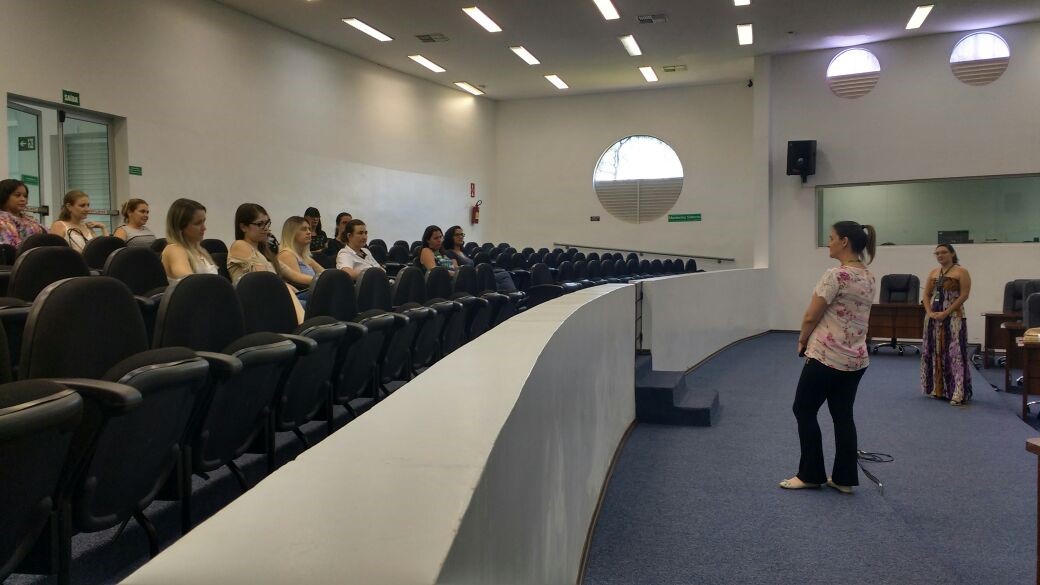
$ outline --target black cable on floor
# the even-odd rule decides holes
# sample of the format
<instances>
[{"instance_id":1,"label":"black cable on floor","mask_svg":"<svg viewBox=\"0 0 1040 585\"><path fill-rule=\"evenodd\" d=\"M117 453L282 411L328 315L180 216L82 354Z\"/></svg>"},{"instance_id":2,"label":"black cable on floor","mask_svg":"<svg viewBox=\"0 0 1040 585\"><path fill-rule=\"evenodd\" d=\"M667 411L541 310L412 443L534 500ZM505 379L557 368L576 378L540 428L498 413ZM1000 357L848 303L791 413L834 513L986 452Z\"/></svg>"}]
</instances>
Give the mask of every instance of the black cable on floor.
<instances>
[{"instance_id":1,"label":"black cable on floor","mask_svg":"<svg viewBox=\"0 0 1040 585\"><path fill-rule=\"evenodd\" d=\"M857 463L862 471L877 487L881 495L884 496L884 486L880 479L869 471L863 464L864 461L874 463L884 463L894 461L894 457L890 454L867 452L858 449L857 454Z\"/></svg>"}]
</instances>

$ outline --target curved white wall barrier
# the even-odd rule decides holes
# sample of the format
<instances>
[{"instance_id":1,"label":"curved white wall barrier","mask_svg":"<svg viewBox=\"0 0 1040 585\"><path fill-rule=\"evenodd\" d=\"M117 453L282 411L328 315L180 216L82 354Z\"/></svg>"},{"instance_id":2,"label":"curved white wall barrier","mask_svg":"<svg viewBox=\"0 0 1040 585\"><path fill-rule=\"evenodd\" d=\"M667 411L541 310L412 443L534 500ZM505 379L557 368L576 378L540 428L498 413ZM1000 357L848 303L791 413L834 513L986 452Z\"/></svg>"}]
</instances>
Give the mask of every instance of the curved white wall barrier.
<instances>
[{"instance_id":1,"label":"curved white wall barrier","mask_svg":"<svg viewBox=\"0 0 1040 585\"><path fill-rule=\"evenodd\" d=\"M577 578L583 545L614 450L634 417L634 286L606 285L564 296L515 317L437 363L374 409L302 454L189 533L124 581L131 584L208 583L406 584L449 583L573 583Z\"/></svg>"},{"instance_id":2,"label":"curved white wall barrier","mask_svg":"<svg viewBox=\"0 0 1040 585\"><path fill-rule=\"evenodd\" d=\"M768 269L736 269L663 277L643 281L643 347L651 350L654 371L684 371L732 342L769 330L771 298L769 292Z\"/></svg>"}]
</instances>

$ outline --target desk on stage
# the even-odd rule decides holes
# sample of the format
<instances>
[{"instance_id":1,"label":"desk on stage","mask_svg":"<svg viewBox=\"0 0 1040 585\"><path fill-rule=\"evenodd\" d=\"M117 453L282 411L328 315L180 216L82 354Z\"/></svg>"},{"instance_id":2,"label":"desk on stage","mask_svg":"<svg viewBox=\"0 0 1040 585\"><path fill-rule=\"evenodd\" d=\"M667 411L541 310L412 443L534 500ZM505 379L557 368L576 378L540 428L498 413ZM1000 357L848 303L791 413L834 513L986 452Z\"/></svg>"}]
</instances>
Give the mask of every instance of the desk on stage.
<instances>
[{"instance_id":1,"label":"desk on stage","mask_svg":"<svg viewBox=\"0 0 1040 585\"><path fill-rule=\"evenodd\" d=\"M1009 321L1000 325L1003 333L1001 337L1006 348L1006 355L1004 371L1005 375L1005 379L1004 392L1009 391L1012 385L1011 372L1016 369L1024 369L1024 362L1025 358L1022 340L1026 328L1021 321ZM1023 400L1023 410L1025 402Z\"/></svg>"},{"instance_id":2,"label":"desk on stage","mask_svg":"<svg viewBox=\"0 0 1040 585\"><path fill-rule=\"evenodd\" d=\"M1021 336L1025 329L1024 326L1016 339L1017 352L1020 357L1019 361L1023 370L1022 401L1021 415L1024 420L1028 414L1028 404L1030 394L1040 394L1040 342L1024 342ZM1011 351L1009 351L1008 363L1011 361Z\"/></svg>"},{"instance_id":3,"label":"desk on stage","mask_svg":"<svg viewBox=\"0 0 1040 585\"><path fill-rule=\"evenodd\" d=\"M987 312L982 314L985 320L984 330L985 330L982 367L986 367L995 360L997 351L1006 351L1008 348L1008 337L1003 330L1002 325L1007 322L1018 321L1021 319L1021 313Z\"/></svg>"},{"instance_id":4,"label":"desk on stage","mask_svg":"<svg viewBox=\"0 0 1040 585\"><path fill-rule=\"evenodd\" d=\"M894 303L878 303L872 305L869 322L868 333L868 343L874 339L887 339L888 343L873 347L874 352L879 347L898 347L897 340L901 339L921 341L923 333L925 310L922 304Z\"/></svg>"}]
</instances>

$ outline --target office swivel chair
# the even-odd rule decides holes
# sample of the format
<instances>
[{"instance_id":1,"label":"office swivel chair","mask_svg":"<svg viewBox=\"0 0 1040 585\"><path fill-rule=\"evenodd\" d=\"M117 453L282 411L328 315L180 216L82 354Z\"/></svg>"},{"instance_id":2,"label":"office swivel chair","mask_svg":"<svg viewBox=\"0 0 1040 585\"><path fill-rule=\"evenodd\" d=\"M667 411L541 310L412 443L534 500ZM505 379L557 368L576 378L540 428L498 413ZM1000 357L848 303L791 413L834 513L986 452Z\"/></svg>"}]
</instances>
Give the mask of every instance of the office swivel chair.
<instances>
[{"instance_id":1,"label":"office swivel chair","mask_svg":"<svg viewBox=\"0 0 1040 585\"><path fill-rule=\"evenodd\" d=\"M903 303L913 305L920 303L920 282L918 276L911 274L891 274L882 276L879 303ZM877 344L871 347L872 353L877 354L881 347L890 347L897 350L901 356L909 347L920 354L920 349L917 345L899 343L893 331L893 336L887 343Z\"/></svg>"}]
</instances>

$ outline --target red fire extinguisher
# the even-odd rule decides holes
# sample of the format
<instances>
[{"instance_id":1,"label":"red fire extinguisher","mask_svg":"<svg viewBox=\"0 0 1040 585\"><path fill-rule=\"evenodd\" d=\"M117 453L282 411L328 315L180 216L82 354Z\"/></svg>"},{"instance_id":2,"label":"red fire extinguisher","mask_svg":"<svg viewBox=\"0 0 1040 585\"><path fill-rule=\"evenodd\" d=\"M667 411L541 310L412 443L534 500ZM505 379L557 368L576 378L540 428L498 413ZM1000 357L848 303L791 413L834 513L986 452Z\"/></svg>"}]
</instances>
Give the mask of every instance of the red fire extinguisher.
<instances>
[{"instance_id":1,"label":"red fire extinguisher","mask_svg":"<svg viewBox=\"0 0 1040 585\"><path fill-rule=\"evenodd\" d=\"M480 207L482 204L482 200L478 200L471 208L471 225L475 225L479 223L480 213Z\"/></svg>"}]
</instances>

